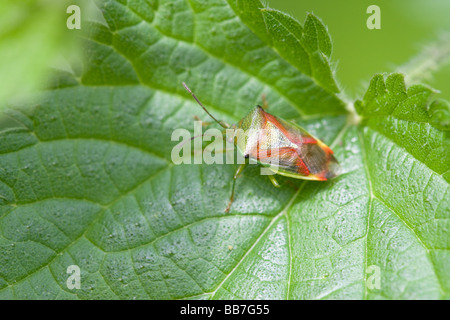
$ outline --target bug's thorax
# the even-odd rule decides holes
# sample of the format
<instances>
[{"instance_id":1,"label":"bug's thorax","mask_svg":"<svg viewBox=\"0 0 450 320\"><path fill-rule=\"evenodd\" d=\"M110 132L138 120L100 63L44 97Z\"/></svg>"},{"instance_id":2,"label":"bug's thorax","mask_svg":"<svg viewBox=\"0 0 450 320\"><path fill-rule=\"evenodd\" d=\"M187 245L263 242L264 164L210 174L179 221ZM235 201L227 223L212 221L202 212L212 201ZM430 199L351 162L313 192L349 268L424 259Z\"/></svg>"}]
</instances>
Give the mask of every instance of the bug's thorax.
<instances>
[{"instance_id":1,"label":"bug's thorax","mask_svg":"<svg viewBox=\"0 0 450 320\"><path fill-rule=\"evenodd\" d=\"M283 130L284 128L280 121L284 121L268 113L261 106L256 106L245 117L240 120L235 134L236 138L236 144L244 156L248 156L260 150L269 150L281 147L287 147L298 148L302 141L291 141Z\"/></svg>"}]
</instances>

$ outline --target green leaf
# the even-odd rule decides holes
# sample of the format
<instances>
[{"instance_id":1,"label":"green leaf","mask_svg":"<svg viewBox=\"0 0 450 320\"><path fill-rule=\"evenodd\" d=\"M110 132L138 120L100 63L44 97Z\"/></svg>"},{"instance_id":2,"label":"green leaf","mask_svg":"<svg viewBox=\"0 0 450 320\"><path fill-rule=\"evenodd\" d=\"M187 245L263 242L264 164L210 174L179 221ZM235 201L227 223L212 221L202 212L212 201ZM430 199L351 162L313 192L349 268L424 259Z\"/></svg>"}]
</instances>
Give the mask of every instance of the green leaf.
<instances>
[{"instance_id":1,"label":"green leaf","mask_svg":"<svg viewBox=\"0 0 450 320\"><path fill-rule=\"evenodd\" d=\"M250 28L270 45L284 58L300 71L305 74L312 77L318 84L327 90L335 93L340 92L338 88L331 69L329 60L332 50L331 39L324 24L317 17L312 14L308 14L303 27L297 20L282 12L268 8L261 8L261 3L256 0L250 1L236 1L236 9ZM262 10L259 15L257 9Z\"/></svg>"},{"instance_id":2,"label":"green leaf","mask_svg":"<svg viewBox=\"0 0 450 320\"><path fill-rule=\"evenodd\" d=\"M386 79L381 75L375 75L363 100L355 103L356 110L364 117L366 125L389 138L435 172L443 176L446 180L450 182L450 174L449 131L450 111L448 103L443 100L430 101L434 90L422 85L416 85L406 88L403 74L391 74Z\"/></svg>"},{"instance_id":3,"label":"green leaf","mask_svg":"<svg viewBox=\"0 0 450 320\"><path fill-rule=\"evenodd\" d=\"M310 56L320 53L327 65L332 48L327 31L315 16L308 15L304 27L283 14L263 7L256 1L193 0L127 1L97 1L104 18L90 24L83 46L86 58L82 67L73 72L57 71L49 88L28 105L15 105L0 116L0 299L20 299L180 299L184 298L217 299L327 299L338 298L369 299L448 298L450 289L449 188L445 175L446 158L436 159L443 154L444 135L448 122L448 104L442 101L427 103L432 90L417 86L406 89L396 74L385 80L377 75L363 100L355 104L364 122L357 126L348 121L344 103L335 95L330 82L321 76L320 65L310 61L309 74L293 57L302 49ZM194 115L210 120L181 85L184 80L217 118L235 123L266 94L271 113L297 122L332 147L344 173L330 182L310 182L280 177L283 188L276 190L255 166L249 166L236 183L236 198L229 214L224 214L236 165L173 165L171 158L173 129L191 129ZM67 269L71 264L81 267L81 289L69 289ZM426 151L434 156L429 158L412 143L415 138ZM283 37L295 45L293 51L282 44ZM373 281L374 272L380 274L380 288ZM399 124L388 131L389 122Z\"/></svg>"},{"instance_id":4,"label":"green leaf","mask_svg":"<svg viewBox=\"0 0 450 320\"><path fill-rule=\"evenodd\" d=\"M325 27L319 19L312 14L308 14L303 27L293 18L281 12L271 9L263 9L262 12L268 31L272 37L274 46L284 58L306 74L311 75L321 85L332 92L339 92L338 88L332 73L329 60L331 53L331 40Z\"/></svg>"}]
</instances>

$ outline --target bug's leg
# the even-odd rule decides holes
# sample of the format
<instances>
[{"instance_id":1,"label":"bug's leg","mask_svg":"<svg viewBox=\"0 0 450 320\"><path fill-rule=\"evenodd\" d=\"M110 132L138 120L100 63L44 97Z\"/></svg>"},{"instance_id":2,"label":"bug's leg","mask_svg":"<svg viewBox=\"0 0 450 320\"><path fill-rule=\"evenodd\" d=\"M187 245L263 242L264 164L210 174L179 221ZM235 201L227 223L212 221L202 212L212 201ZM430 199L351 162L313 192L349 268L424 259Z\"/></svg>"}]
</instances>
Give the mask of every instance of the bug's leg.
<instances>
[{"instance_id":1,"label":"bug's leg","mask_svg":"<svg viewBox=\"0 0 450 320\"><path fill-rule=\"evenodd\" d=\"M263 104L262 108L265 110L267 110L269 107L266 97L266 94L263 93L261 97L263 102Z\"/></svg>"},{"instance_id":2,"label":"bug's leg","mask_svg":"<svg viewBox=\"0 0 450 320\"><path fill-rule=\"evenodd\" d=\"M210 125L213 123L204 121L203 122L198 116L194 115L193 117L195 121L202 121L202 122L202 126L205 127Z\"/></svg>"},{"instance_id":3,"label":"bug's leg","mask_svg":"<svg viewBox=\"0 0 450 320\"><path fill-rule=\"evenodd\" d=\"M268 177L273 185L278 188L282 187L280 185L274 176L275 175L268 175Z\"/></svg>"},{"instance_id":4,"label":"bug's leg","mask_svg":"<svg viewBox=\"0 0 450 320\"><path fill-rule=\"evenodd\" d=\"M231 195L229 201L229 202L224 212L227 213L229 212L231 205L234 199L235 187L236 180L240 174L243 170L245 166L245 164L241 164L238 168L233 178L232 189Z\"/></svg>"}]
</instances>

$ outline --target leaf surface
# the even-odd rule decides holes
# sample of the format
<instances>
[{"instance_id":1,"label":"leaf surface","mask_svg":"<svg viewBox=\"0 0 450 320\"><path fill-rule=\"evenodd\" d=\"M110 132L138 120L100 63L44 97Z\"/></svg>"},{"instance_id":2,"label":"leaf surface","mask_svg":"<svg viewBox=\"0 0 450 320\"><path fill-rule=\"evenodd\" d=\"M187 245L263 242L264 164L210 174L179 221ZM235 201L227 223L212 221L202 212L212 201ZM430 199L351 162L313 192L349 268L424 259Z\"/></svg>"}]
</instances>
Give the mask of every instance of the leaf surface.
<instances>
[{"instance_id":1,"label":"leaf surface","mask_svg":"<svg viewBox=\"0 0 450 320\"><path fill-rule=\"evenodd\" d=\"M7 109L0 118L0 298L137 299L173 299L194 298L233 299L446 298L450 290L449 258L449 212L448 161L445 155L448 103L428 101L431 91L423 87L405 88L399 75L375 76L364 99L355 104L364 121L359 126L348 122L344 102L339 98L328 61L332 53L329 34L318 18L309 14L304 25L281 13L264 8L256 1L227 1L176 0L168 1L98 1L104 20L92 23L84 41L86 60L80 74L58 71L50 88L29 105ZM266 94L271 113L297 122L331 146L343 168L343 175L329 182L310 182L280 178L283 188L276 190L254 165L247 168L236 184L236 199L229 214L224 214L236 165L173 165L171 158L173 129L191 128L194 115L210 121L181 85L184 80L217 118L235 123ZM76 265L81 268L81 290L67 288L67 266ZM380 287L373 286L373 270L379 270ZM309 62L294 60L296 54L310 58ZM295 45L291 52L282 44L284 40Z\"/></svg>"}]
</instances>

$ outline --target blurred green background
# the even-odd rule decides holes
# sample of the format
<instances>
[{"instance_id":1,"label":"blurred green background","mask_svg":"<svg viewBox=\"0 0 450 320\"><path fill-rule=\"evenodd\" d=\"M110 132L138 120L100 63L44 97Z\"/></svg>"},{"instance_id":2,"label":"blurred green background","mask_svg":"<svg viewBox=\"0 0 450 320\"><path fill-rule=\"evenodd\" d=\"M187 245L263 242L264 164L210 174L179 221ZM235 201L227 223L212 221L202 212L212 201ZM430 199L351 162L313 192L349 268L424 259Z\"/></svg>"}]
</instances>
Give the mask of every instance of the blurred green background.
<instances>
[{"instance_id":1,"label":"blurred green background","mask_svg":"<svg viewBox=\"0 0 450 320\"><path fill-rule=\"evenodd\" d=\"M68 60L79 59L81 54L80 45L80 38L81 30L73 29L69 30L66 23L68 18L73 12L67 12L67 8L74 4L82 8L81 21L89 20L93 5L92 0L0 0L0 110L9 104L22 103L38 89L46 88L53 67L54 68L71 69Z\"/></svg>"},{"instance_id":2,"label":"blurred green background","mask_svg":"<svg viewBox=\"0 0 450 320\"><path fill-rule=\"evenodd\" d=\"M21 98L36 89L43 86L47 69L61 54L68 54L75 49L74 39L67 29L65 22L67 17L66 12L68 1L32 0L0 0L0 7L0 109L9 99Z\"/></svg>"},{"instance_id":3,"label":"blurred green background","mask_svg":"<svg viewBox=\"0 0 450 320\"><path fill-rule=\"evenodd\" d=\"M312 12L321 18L328 27L334 44L332 57L341 87L350 98L359 98L363 94L373 74L379 72L391 72L396 70L398 66L403 65L425 48L429 47L431 42L435 41L444 33L450 33L450 0L386 0L382 1L354 0L337 1L333 0L267 0L267 6L287 12L303 23L306 12ZM426 79L426 83L441 91L440 97L450 99L450 67L448 63L436 71L431 79ZM367 18L371 15L366 13L367 7L373 4L378 5L381 11L381 30L369 30L366 26Z\"/></svg>"}]
</instances>

